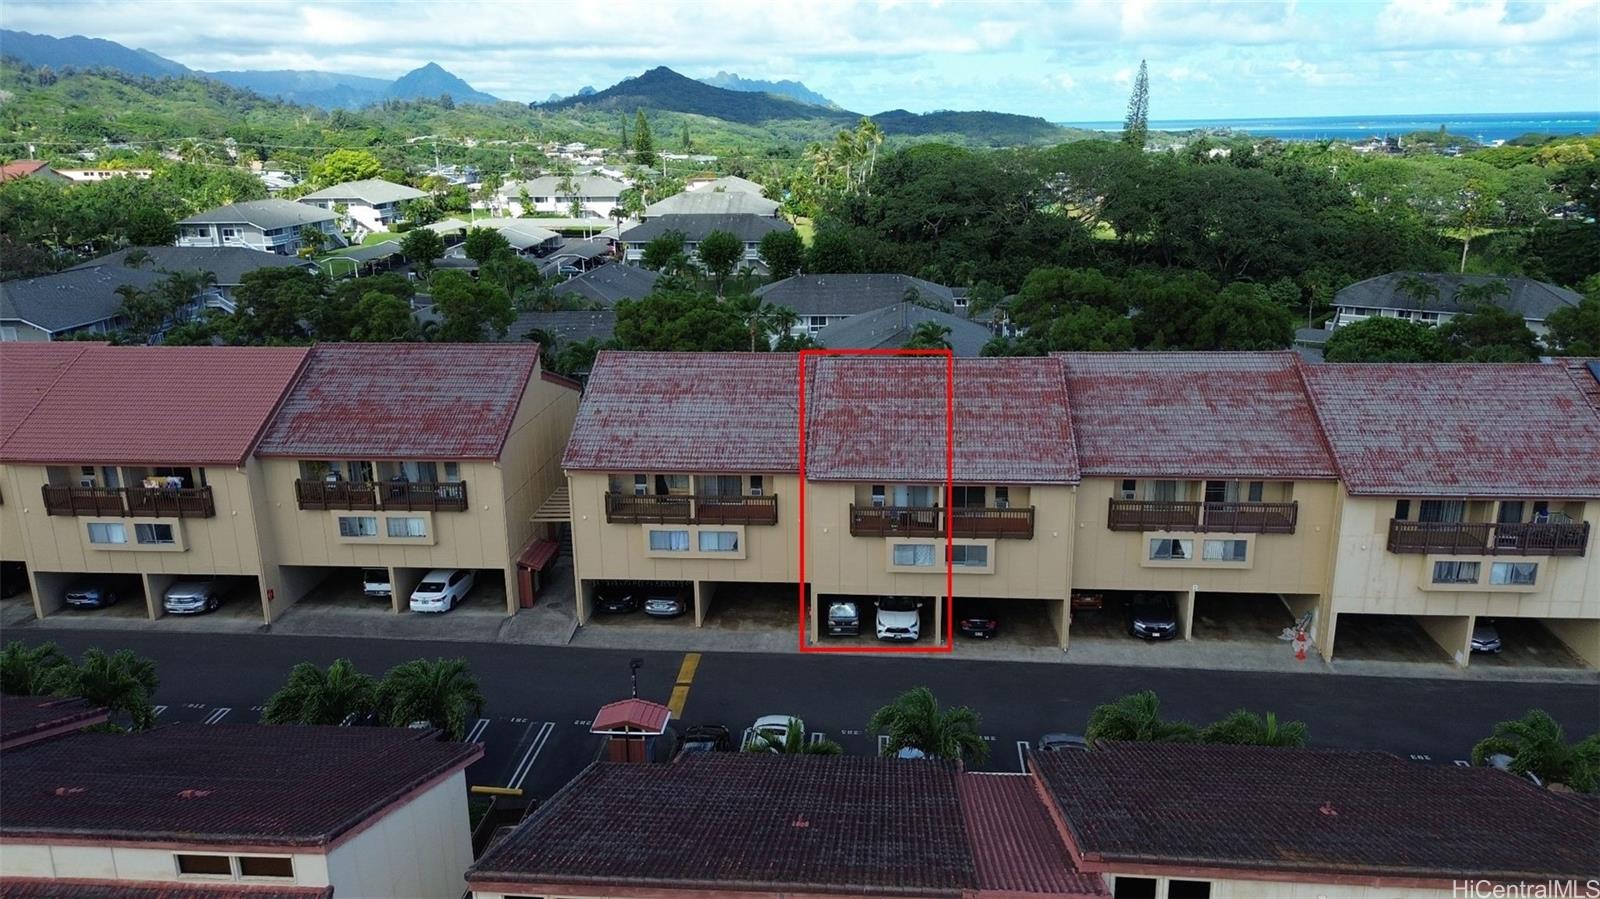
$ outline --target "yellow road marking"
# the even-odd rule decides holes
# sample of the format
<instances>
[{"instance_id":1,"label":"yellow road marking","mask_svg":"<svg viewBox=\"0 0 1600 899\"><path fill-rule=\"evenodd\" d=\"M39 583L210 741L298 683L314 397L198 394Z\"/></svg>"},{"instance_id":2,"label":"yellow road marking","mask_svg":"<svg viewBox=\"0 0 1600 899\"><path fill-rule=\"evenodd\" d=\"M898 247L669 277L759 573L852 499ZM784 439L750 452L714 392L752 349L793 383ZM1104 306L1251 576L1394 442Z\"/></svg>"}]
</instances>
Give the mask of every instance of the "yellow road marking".
<instances>
[{"instance_id":1,"label":"yellow road marking","mask_svg":"<svg viewBox=\"0 0 1600 899\"><path fill-rule=\"evenodd\" d=\"M686 654L680 666L675 685L672 691L668 706L674 717L681 718L684 706L688 698L690 686L696 674L701 657L699 653L691 652Z\"/></svg>"},{"instance_id":2,"label":"yellow road marking","mask_svg":"<svg viewBox=\"0 0 1600 899\"><path fill-rule=\"evenodd\" d=\"M689 687L684 685L674 686L671 696L667 705L674 717L681 718L683 709L689 694Z\"/></svg>"}]
</instances>

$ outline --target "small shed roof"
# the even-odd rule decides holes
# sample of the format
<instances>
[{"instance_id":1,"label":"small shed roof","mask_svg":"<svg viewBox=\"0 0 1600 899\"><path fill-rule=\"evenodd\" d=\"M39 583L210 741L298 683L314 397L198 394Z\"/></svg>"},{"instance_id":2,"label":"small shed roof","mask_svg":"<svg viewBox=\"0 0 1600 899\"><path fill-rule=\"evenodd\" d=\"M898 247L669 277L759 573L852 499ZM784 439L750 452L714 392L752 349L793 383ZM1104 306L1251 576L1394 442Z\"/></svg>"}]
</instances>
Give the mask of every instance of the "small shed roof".
<instances>
[{"instance_id":1,"label":"small shed roof","mask_svg":"<svg viewBox=\"0 0 1600 899\"><path fill-rule=\"evenodd\" d=\"M597 713L589 731L595 734L628 735L658 735L664 732L672 714L670 708L661 704L637 698L632 698L605 704Z\"/></svg>"}]
</instances>

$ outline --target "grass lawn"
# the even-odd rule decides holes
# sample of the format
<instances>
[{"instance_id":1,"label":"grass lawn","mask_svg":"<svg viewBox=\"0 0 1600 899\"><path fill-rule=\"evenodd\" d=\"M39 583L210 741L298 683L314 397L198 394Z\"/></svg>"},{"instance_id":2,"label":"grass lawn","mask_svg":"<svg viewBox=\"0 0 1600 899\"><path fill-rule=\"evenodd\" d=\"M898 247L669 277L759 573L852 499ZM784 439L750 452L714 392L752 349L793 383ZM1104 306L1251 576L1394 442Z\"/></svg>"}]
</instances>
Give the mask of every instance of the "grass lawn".
<instances>
[{"instance_id":1,"label":"grass lawn","mask_svg":"<svg viewBox=\"0 0 1600 899\"><path fill-rule=\"evenodd\" d=\"M793 222L794 227L806 246L810 246L814 240L815 227L814 223L810 218L804 217L797 217Z\"/></svg>"}]
</instances>

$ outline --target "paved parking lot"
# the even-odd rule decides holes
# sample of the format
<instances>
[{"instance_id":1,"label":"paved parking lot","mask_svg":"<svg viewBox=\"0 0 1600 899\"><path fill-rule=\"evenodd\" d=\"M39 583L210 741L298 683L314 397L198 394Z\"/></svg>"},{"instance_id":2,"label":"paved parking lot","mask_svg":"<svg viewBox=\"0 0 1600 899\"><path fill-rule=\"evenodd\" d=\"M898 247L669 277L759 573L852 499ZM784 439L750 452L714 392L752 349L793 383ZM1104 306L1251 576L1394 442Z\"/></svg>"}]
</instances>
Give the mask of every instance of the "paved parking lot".
<instances>
[{"instance_id":1,"label":"paved parking lot","mask_svg":"<svg viewBox=\"0 0 1600 899\"><path fill-rule=\"evenodd\" d=\"M1268 641L1278 643L1283 629L1294 626L1295 620L1280 597L1268 594L1200 593L1196 596L1191 635L1194 640L1217 640L1247 642Z\"/></svg>"},{"instance_id":2,"label":"paved parking lot","mask_svg":"<svg viewBox=\"0 0 1600 899\"><path fill-rule=\"evenodd\" d=\"M1500 637L1503 646L1501 653L1474 653L1469 664L1473 667L1483 666L1491 668L1553 668L1581 670L1588 666L1540 622L1531 619L1499 618L1491 620Z\"/></svg>"},{"instance_id":3,"label":"paved parking lot","mask_svg":"<svg viewBox=\"0 0 1600 899\"><path fill-rule=\"evenodd\" d=\"M1334 659L1392 662L1452 663L1451 656L1423 630L1411 616L1344 613L1338 616L1334 641Z\"/></svg>"}]
</instances>

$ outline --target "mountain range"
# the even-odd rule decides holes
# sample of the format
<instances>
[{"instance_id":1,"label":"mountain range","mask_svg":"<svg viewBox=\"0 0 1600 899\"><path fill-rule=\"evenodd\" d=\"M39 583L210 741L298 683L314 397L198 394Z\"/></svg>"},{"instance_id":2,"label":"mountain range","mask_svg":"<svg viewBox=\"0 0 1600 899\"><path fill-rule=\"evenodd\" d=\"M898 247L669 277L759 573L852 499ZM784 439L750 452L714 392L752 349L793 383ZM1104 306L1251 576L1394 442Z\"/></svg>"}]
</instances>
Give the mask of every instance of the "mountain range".
<instances>
[{"instance_id":1,"label":"mountain range","mask_svg":"<svg viewBox=\"0 0 1600 899\"><path fill-rule=\"evenodd\" d=\"M715 76L699 79L702 83L732 91L776 94L806 104L836 109L840 108L837 104L798 81L788 80L773 81L743 78L736 74L719 70Z\"/></svg>"}]
</instances>

